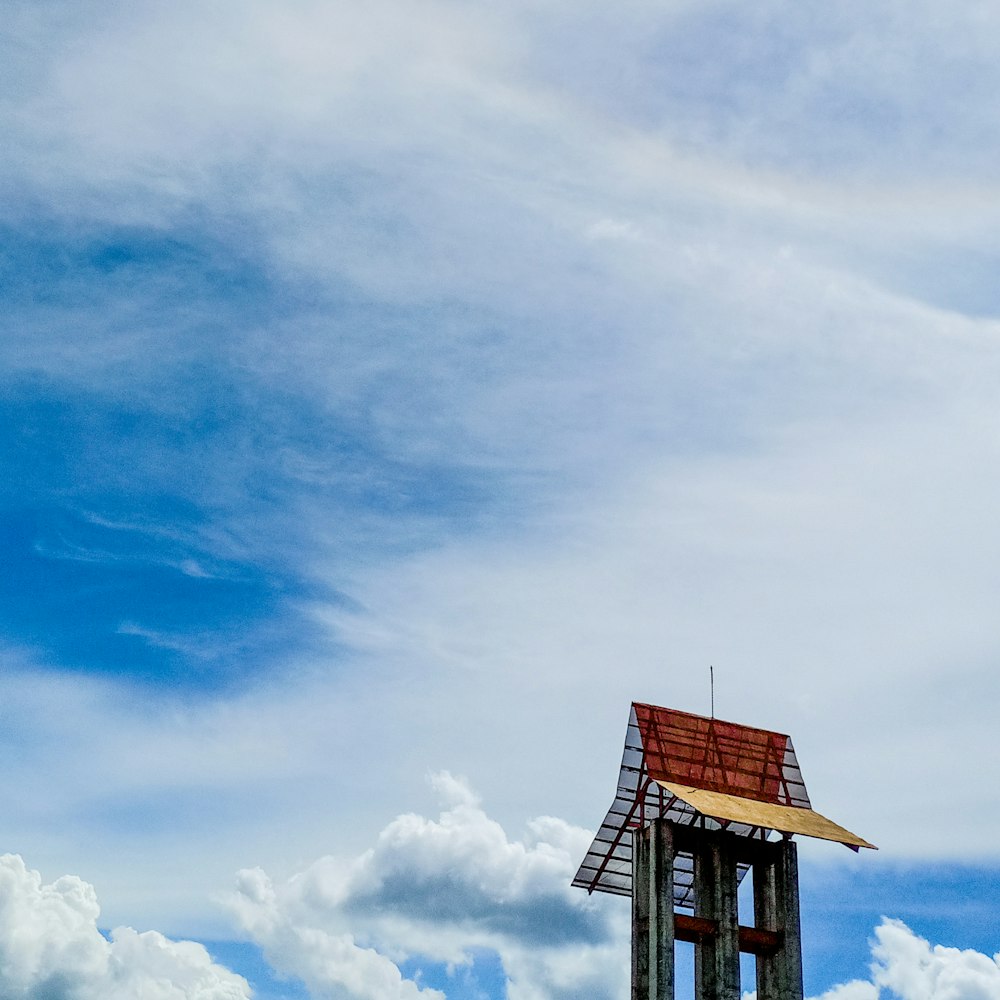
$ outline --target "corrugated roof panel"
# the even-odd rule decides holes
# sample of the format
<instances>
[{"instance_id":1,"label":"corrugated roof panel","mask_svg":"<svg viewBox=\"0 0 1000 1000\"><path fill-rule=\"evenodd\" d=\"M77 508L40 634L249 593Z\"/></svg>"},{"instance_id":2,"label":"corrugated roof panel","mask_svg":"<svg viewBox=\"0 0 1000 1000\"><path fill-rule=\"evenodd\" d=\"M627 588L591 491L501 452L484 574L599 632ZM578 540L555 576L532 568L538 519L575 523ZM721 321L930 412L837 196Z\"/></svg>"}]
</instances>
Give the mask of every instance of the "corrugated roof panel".
<instances>
[{"instance_id":1,"label":"corrugated roof panel","mask_svg":"<svg viewBox=\"0 0 1000 1000\"><path fill-rule=\"evenodd\" d=\"M634 703L636 721L640 734L646 771L652 778L784 805L809 807L810 803L789 735L642 703Z\"/></svg>"},{"instance_id":2,"label":"corrugated roof panel","mask_svg":"<svg viewBox=\"0 0 1000 1000\"><path fill-rule=\"evenodd\" d=\"M813 811L790 737L783 734L642 703L632 703L616 797L572 883L588 890L627 895L631 893L632 832L659 817L681 824L697 823L709 829L724 828L739 836L765 837L772 829L841 842L854 849L874 846ZM691 857L680 854L677 860L675 906L691 906ZM671 786L686 789L684 797L671 790Z\"/></svg>"},{"instance_id":3,"label":"corrugated roof panel","mask_svg":"<svg viewBox=\"0 0 1000 1000\"><path fill-rule=\"evenodd\" d=\"M874 845L811 809L785 806L682 785L672 782L657 781L658 784L702 814L716 819L838 842L850 847L878 849Z\"/></svg>"}]
</instances>

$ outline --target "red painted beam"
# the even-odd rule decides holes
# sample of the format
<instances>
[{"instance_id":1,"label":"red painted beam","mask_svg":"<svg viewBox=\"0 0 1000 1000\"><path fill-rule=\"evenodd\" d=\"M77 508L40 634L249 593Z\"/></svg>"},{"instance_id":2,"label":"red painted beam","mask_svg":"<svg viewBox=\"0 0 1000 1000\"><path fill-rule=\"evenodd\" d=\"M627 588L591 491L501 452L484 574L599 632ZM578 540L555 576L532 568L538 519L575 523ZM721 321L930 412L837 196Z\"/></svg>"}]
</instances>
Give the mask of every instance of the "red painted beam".
<instances>
[{"instance_id":1,"label":"red painted beam","mask_svg":"<svg viewBox=\"0 0 1000 1000\"><path fill-rule=\"evenodd\" d=\"M767 955L775 953L781 948L784 938L784 931L773 931L740 925L739 930L739 951L757 955Z\"/></svg>"},{"instance_id":2,"label":"red painted beam","mask_svg":"<svg viewBox=\"0 0 1000 1000\"><path fill-rule=\"evenodd\" d=\"M704 939L714 937L717 933L717 922L711 919L692 916L675 912L674 917L675 940L698 943Z\"/></svg>"},{"instance_id":3,"label":"red painted beam","mask_svg":"<svg viewBox=\"0 0 1000 1000\"><path fill-rule=\"evenodd\" d=\"M739 925L739 951L756 955L770 954L780 949L783 941L783 932L773 931ZM718 932L718 926L716 920L679 913L674 913L674 932L676 940L695 943L715 937Z\"/></svg>"}]
</instances>

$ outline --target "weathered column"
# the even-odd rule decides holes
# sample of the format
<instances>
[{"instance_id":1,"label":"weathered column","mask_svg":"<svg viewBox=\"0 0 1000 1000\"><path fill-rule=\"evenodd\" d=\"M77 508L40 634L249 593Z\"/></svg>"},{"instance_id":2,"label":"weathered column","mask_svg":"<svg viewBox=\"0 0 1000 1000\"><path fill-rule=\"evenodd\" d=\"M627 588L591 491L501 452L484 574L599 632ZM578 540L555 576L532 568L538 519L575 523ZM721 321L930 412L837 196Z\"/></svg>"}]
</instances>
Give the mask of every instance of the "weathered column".
<instances>
[{"instance_id":1,"label":"weathered column","mask_svg":"<svg viewBox=\"0 0 1000 1000\"><path fill-rule=\"evenodd\" d=\"M655 819L647 828L633 830L632 1000L674 1000L673 836L670 826L665 820Z\"/></svg>"},{"instance_id":2,"label":"weathered column","mask_svg":"<svg viewBox=\"0 0 1000 1000\"><path fill-rule=\"evenodd\" d=\"M740 1000L740 973L737 889L737 867L734 846L727 835L705 831L694 853L694 881L695 915L715 921L717 932L713 935L707 935L695 946L695 1000Z\"/></svg>"},{"instance_id":3,"label":"weathered column","mask_svg":"<svg viewBox=\"0 0 1000 1000\"><path fill-rule=\"evenodd\" d=\"M649 1000L649 953L650 869L648 829L636 828L632 830L633 854L632 893L632 1000Z\"/></svg>"},{"instance_id":4,"label":"weathered column","mask_svg":"<svg viewBox=\"0 0 1000 1000\"><path fill-rule=\"evenodd\" d=\"M790 839L784 838L780 841L763 845L760 859L753 865L755 923L758 928L779 932L783 941L775 952L757 957L757 1000L803 1000L803 982L796 844Z\"/></svg>"}]
</instances>

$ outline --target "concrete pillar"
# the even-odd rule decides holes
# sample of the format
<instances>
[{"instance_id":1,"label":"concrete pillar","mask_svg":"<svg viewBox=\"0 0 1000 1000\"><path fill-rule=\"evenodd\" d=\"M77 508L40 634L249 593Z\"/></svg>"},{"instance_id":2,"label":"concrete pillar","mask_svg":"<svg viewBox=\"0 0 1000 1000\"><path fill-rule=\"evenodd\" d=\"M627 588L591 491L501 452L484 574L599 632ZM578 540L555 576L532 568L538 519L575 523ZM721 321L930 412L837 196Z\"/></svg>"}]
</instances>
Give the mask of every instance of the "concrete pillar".
<instances>
[{"instance_id":1,"label":"concrete pillar","mask_svg":"<svg viewBox=\"0 0 1000 1000\"><path fill-rule=\"evenodd\" d=\"M674 1000L673 838L671 827L665 820L656 819L647 828L633 830L633 895L632 960L632 1000Z\"/></svg>"},{"instance_id":2,"label":"concrete pillar","mask_svg":"<svg viewBox=\"0 0 1000 1000\"><path fill-rule=\"evenodd\" d=\"M774 953L757 957L757 1000L803 1000L803 983L796 844L788 838L765 845L760 857L753 866L755 923L758 928L779 932L782 936L782 944Z\"/></svg>"},{"instance_id":3,"label":"concrete pillar","mask_svg":"<svg viewBox=\"0 0 1000 1000\"><path fill-rule=\"evenodd\" d=\"M633 847L632 902L632 1000L649 1000L649 913L650 909L649 848L648 829L635 828L632 832Z\"/></svg>"},{"instance_id":4,"label":"concrete pillar","mask_svg":"<svg viewBox=\"0 0 1000 1000\"><path fill-rule=\"evenodd\" d=\"M694 852L694 883L695 915L716 921L717 933L702 939L695 948L695 1000L741 1000L737 890L737 870L735 846L730 837L722 833L705 831Z\"/></svg>"},{"instance_id":5,"label":"concrete pillar","mask_svg":"<svg viewBox=\"0 0 1000 1000\"><path fill-rule=\"evenodd\" d=\"M650 873L649 954L650 1000L674 1000L674 937L673 874L674 850L672 828L666 820L656 818L649 827L649 869Z\"/></svg>"}]
</instances>

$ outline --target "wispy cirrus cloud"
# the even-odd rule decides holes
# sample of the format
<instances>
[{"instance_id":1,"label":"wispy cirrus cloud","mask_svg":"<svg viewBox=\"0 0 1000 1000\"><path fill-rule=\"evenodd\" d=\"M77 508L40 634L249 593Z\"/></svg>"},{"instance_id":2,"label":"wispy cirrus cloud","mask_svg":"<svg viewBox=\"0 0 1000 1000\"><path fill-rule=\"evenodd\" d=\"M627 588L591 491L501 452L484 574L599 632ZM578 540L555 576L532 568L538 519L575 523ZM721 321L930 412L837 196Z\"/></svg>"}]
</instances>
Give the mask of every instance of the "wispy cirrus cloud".
<instances>
[{"instance_id":1,"label":"wispy cirrus cloud","mask_svg":"<svg viewBox=\"0 0 1000 1000\"><path fill-rule=\"evenodd\" d=\"M899 854L990 860L995 807L980 791L992 759L995 641L996 378L994 16L974 3L953 5L945 24L932 4L812 12L777 2L745 9L726 3L463 6L393 0L358 11L315 3L11 4L4 28L3 282L2 511L8 572L0 582L7 700L30 713L9 723L21 769L2 780L27 805L3 832L62 861L89 851L64 831L84 828L122 862L106 893L111 910L202 914L199 892L243 863L273 870L321 852L328 836L348 852L409 803L420 774L458 759L510 830L542 812L592 824L612 774L629 697L705 707L704 665L715 662L728 714L791 731L828 809ZM355 747L379 746L376 780L358 777ZM945 804L937 821L921 805L929 782ZM184 889L168 879L171 855L185 859ZM954 776L950 754L983 764ZM944 817L959 810L974 819L957 831ZM162 851L149 871L144 854L150 836ZM538 779L543 758L561 780Z\"/></svg>"}]
</instances>

